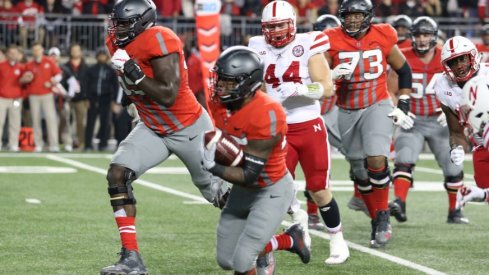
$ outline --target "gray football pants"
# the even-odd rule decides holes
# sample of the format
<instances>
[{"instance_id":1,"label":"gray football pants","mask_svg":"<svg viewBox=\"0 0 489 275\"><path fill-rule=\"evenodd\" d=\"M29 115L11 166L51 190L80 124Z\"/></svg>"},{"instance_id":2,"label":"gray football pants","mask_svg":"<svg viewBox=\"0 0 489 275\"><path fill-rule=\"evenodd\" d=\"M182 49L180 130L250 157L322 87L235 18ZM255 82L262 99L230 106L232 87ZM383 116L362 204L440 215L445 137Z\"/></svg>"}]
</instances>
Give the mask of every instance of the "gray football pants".
<instances>
[{"instance_id":1,"label":"gray football pants","mask_svg":"<svg viewBox=\"0 0 489 275\"><path fill-rule=\"evenodd\" d=\"M158 136L141 121L136 126L125 139L120 144L110 163L125 167L135 171L137 178L149 169L158 165L167 159L171 154L175 154L184 163L191 175L193 183L197 186L204 197L211 202L214 198L217 190L211 173L203 169L201 162L201 158L200 151L203 146L201 136L205 131L212 130L213 126L210 118L207 112L203 111L202 116L191 125L175 133L162 137Z\"/></svg>"},{"instance_id":2,"label":"gray football pants","mask_svg":"<svg viewBox=\"0 0 489 275\"><path fill-rule=\"evenodd\" d=\"M242 187L237 185L233 186L226 205L222 211L217 233L217 262L224 270L234 270L240 272L245 272L253 268L257 257L279 228L282 220L293 200L295 195L292 176L288 173L276 183L268 187L251 189Z\"/></svg>"},{"instance_id":3,"label":"gray football pants","mask_svg":"<svg viewBox=\"0 0 489 275\"><path fill-rule=\"evenodd\" d=\"M396 153L396 158L395 163L414 164L418 161L419 155L423 149L425 141L427 142L430 149L433 153L437 161L440 168L442 168L444 176L458 176L462 171L462 166L458 166L452 163L450 157L449 134L448 127L442 127L437 121L437 116L426 117L418 116L414 120L414 124L413 128L409 130L397 129L395 137L394 145Z\"/></svg>"}]
</instances>

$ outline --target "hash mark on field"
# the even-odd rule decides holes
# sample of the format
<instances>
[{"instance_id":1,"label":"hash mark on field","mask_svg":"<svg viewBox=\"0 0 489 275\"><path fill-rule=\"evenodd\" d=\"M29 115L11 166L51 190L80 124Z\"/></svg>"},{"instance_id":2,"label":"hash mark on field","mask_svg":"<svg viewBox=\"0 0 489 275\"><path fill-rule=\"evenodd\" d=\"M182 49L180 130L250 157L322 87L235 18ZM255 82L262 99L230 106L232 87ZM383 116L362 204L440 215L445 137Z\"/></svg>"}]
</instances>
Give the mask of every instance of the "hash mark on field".
<instances>
[{"instance_id":1,"label":"hash mark on field","mask_svg":"<svg viewBox=\"0 0 489 275\"><path fill-rule=\"evenodd\" d=\"M400 258L389 254L347 241L349 247L364 253L384 259L403 266L429 274L438 275L446 275L446 273ZM194 200L196 203L201 202L207 202L203 197L194 195L184 192L183 192L154 183L145 180L137 179L134 183L160 191L175 195ZM78 168L105 175L106 174L106 170L73 160L62 157L58 155L47 154L45 157L48 159L70 165ZM310 230L311 234L321 238L329 240L330 239L328 234L314 230ZM285 226L291 226L290 222L284 220L282 223Z\"/></svg>"}]
</instances>

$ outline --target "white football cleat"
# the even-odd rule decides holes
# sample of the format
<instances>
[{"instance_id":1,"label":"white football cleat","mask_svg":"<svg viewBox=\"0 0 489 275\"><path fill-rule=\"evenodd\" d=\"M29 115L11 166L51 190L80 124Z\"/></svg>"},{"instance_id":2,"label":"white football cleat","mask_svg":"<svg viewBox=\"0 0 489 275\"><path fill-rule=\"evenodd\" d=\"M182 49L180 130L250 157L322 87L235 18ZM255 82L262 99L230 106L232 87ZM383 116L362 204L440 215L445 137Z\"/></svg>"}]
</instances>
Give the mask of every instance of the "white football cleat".
<instances>
[{"instance_id":1,"label":"white football cleat","mask_svg":"<svg viewBox=\"0 0 489 275\"><path fill-rule=\"evenodd\" d=\"M341 231L333 234L330 234L331 237L330 242L330 257L325 260L325 264L330 265L339 264L343 263L348 259L350 255L348 246L345 240L344 240L342 232Z\"/></svg>"}]
</instances>

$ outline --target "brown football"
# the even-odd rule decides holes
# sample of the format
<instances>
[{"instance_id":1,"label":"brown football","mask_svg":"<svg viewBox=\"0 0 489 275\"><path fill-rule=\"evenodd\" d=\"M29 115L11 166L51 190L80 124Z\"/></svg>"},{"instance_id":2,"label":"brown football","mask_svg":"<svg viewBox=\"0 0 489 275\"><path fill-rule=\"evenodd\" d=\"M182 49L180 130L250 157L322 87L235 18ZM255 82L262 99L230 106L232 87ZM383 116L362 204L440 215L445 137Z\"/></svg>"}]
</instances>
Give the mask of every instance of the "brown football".
<instances>
[{"instance_id":1,"label":"brown football","mask_svg":"<svg viewBox=\"0 0 489 275\"><path fill-rule=\"evenodd\" d=\"M206 132L204 140L206 148L209 148L210 144L215 143L217 144L216 148L215 159L216 163L227 166L240 166L243 161L243 152L240 145L228 134L225 133L218 129L213 131Z\"/></svg>"}]
</instances>

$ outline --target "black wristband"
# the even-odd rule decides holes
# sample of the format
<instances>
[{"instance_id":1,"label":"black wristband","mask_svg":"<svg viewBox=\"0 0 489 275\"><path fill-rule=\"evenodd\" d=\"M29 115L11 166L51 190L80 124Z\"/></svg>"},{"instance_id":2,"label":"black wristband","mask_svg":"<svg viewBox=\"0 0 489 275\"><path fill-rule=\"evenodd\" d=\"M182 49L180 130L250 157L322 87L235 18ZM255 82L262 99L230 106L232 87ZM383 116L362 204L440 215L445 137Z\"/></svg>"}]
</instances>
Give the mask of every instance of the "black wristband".
<instances>
[{"instance_id":1,"label":"black wristband","mask_svg":"<svg viewBox=\"0 0 489 275\"><path fill-rule=\"evenodd\" d=\"M214 175L222 178L222 177L224 174L225 166L221 165L217 163L208 171L210 172Z\"/></svg>"},{"instance_id":2,"label":"black wristband","mask_svg":"<svg viewBox=\"0 0 489 275\"><path fill-rule=\"evenodd\" d=\"M401 110L407 115L410 110L410 98L406 98L408 99L399 99L398 102L397 107Z\"/></svg>"}]
</instances>

